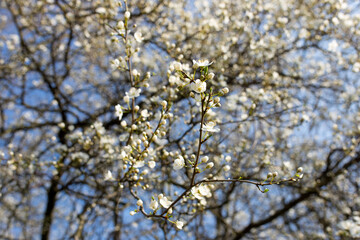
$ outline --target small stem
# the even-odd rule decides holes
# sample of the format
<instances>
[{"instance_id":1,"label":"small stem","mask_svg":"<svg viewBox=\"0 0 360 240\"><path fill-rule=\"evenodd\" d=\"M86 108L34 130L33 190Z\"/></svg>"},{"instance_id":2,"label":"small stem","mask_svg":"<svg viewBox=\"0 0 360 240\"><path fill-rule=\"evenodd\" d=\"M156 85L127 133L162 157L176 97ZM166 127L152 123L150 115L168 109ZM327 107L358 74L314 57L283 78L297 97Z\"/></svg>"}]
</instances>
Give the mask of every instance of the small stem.
<instances>
[{"instance_id":1,"label":"small stem","mask_svg":"<svg viewBox=\"0 0 360 240\"><path fill-rule=\"evenodd\" d=\"M193 167L193 172L190 184L190 189L193 185L195 180L195 176L197 173L196 169L198 164L201 149L202 141L202 135L203 129L202 131L204 120L205 115L206 111L206 107L204 110L204 104L205 98L204 98L200 101L202 101L201 114L200 131L199 137L199 141L196 158L195 163Z\"/></svg>"},{"instance_id":2,"label":"small stem","mask_svg":"<svg viewBox=\"0 0 360 240\"><path fill-rule=\"evenodd\" d=\"M132 73L131 54L131 53L128 49L127 51L128 45L127 46L128 40L128 24L125 24L125 47L127 56L127 60L128 70L131 86L131 87L135 87L134 79L133 78ZM129 135L126 145L129 145L133 132L132 125L134 124L135 120L135 99L133 96L131 106L131 126ZM127 12L128 8L126 1L125 4L126 10Z\"/></svg>"}]
</instances>

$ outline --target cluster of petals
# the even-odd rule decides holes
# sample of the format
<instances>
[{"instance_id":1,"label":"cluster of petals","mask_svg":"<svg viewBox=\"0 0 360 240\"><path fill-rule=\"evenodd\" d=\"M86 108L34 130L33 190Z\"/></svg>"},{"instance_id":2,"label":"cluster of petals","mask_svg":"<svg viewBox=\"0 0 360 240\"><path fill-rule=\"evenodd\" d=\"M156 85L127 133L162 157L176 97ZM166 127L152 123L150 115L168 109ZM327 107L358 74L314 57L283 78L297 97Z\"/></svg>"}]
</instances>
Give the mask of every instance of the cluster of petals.
<instances>
[{"instance_id":1,"label":"cluster of petals","mask_svg":"<svg viewBox=\"0 0 360 240\"><path fill-rule=\"evenodd\" d=\"M137 89L133 87L131 87L129 91L130 92L126 92L126 96L128 96L130 98L134 98L139 96L141 92L141 89Z\"/></svg>"},{"instance_id":2,"label":"cluster of petals","mask_svg":"<svg viewBox=\"0 0 360 240\"><path fill-rule=\"evenodd\" d=\"M194 197L200 200L204 199L204 197L206 197L208 198L212 196L210 189L207 185L199 185L201 186L196 186L191 189L191 192Z\"/></svg>"},{"instance_id":3,"label":"cluster of petals","mask_svg":"<svg viewBox=\"0 0 360 240\"><path fill-rule=\"evenodd\" d=\"M185 166L185 162L183 157L181 156L179 156L174 162L174 169L177 170L178 170L184 167Z\"/></svg>"},{"instance_id":4,"label":"cluster of petals","mask_svg":"<svg viewBox=\"0 0 360 240\"><path fill-rule=\"evenodd\" d=\"M191 83L190 87L192 88L190 89L198 93L202 93L206 91L206 82L204 82L199 79L195 80L195 82Z\"/></svg>"},{"instance_id":5,"label":"cluster of petals","mask_svg":"<svg viewBox=\"0 0 360 240\"><path fill-rule=\"evenodd\" d=\"M158 198L159 198L160 205L164 207L164 208L168 208L170 207L172 203L171 201L166 198L168 197L164 197L163 194L159 194Z\"/></svg>"},{"instance_id":6,"label":"cluster of petals","mask_svg":"<svg viewBox=\"0 0 360 240\"><path fill-rule=\"evenodd\" d=\"M176 224L176 228L180 230L183 228L184 223L182 221L178 220L174 223Z\"/></svg>"},{"instance_id":7,"label":"cluster of petals","mask_svg":"<svg viewBox=\"0 0 360 240\"><path fill-rule=\"evenodd\" d=\"M120 121L122 119L123 113L122 108L118 103L115 107L115 117L116 115L119 119Z\"/></svg>"},{"instance_id":8,"label":"cluster of petals","mask_svg":"<svg viewBox=\"0 0 360 240\"><path fill-rule=\"evenodd\" d=\"M142 42L144 38L143 37L141 32L137 31L136 33L135 31L134 37L136 41L140 43L141 42Z\"/></svg>"},{"instance_id":9,"label":"cluster of petals","mask_svg":"<svg viewBox=\"0 0 360 240\"><path fill-rule=\"evenodd\" d=\"M114 180L114 178L110 170L109 170L105 173L104 178L105 179L103 180L108 181Z\"/></svg>"},{"instance_id":10,"label":"cluster of petals","mask_svg":"<svg viewBox=\"0 0 360 240\"><path fill-rule=\"evenodd\" d=\"M215 127L216 125L217 124L213 121L212 121L208 122L209 123L203 125L202 129L203 131L212 132L219 132L220 130L220 129Z\"/></svg>"},{"instance_id":11,"label":"cluster of petals","mask_svg":"<svg viewBox=\"0 0 360 240\"><path fill-rule=\"evenodd\" d=\"M150 203L150 207L149 205L150 209L152 209L154 211L158 208L159 204L158 203L155 199L152 199Z\"/></svg>"},{"instance_id":12,"label":"cluster of petals","mask_svg":"<svg viewBox=\"0 0 360 240\"><path fill-rule=\"evenodd\" d=\"M208 61L210 60L205 60L201 59L199 60L193 60L193 67L196 68L201 67L205 67L210 66L213 62Z\"/></svg>"}]
</instances>

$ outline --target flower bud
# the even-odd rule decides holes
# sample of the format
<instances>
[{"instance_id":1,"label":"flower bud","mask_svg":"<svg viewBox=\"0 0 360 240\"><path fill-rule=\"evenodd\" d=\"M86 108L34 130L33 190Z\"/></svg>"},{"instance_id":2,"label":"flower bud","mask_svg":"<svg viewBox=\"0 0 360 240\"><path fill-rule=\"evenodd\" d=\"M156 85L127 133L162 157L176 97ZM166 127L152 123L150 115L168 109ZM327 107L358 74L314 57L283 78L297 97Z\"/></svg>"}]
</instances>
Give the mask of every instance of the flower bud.
<instances>
[{"instance_id":1,"label":"flower bud","mask_svg":"<svg viewBox=\"0 0 360 240\"><path fill-rule=\"evenodd\" d=\"M211 162L206 165L206 169L210 169L215 165L213 164L215 163Z\"/></svg>"},{"instance_id":2,"label":"flower bud","mask_svg":"<svg viewBox=\"0 0 360 240\"><path fill-rule=\"evenodd\" d=\"M226 87L221 90L224 94L225 94L229 93L229 89Z\"/></svg>"},{"instance_id":3,"label":"flower bud","mask_svg":"<svg viewBox=\"0 0 360 240\"><path fill-rule=\"evenodd\" d=\"M163 100L161 103L162 107L165 109L167 106L167 101Z\"/></svg>"},{"instance_id":4,"label":"flower bud","mask_svg":"<svg viewBox=\"0 0 360 240\"><path fill-rule=\"evenodd\" d=\"M143 206L143 202L140 198L137 202L138 207L139 206Z\"/></svg>"},{"instance_id":5,"label":"flower bud","mask_svg":"<svg viewBox=\"0 0 360 240\"><path fill-rule=\"evenodd\" d=\"M209 157L207 156L205 156L201 158L201 162L204 163L206 163L209 159Z\"/></svg>"},{"instance_id":6,"label":"flower bud","mask_svg":"<svg viewBox=\"0 0 360 240\"><path fill-rule=\"evenodd\" d=\"M211 73L208 74L207 78L210 80L214 78L215 74L211 72Z\"/></svg>"},{"instance_id":7,"label":"flower bud","mask_svg":"<svg viewBox=\"0 0 360 240\"><path fill-rule=\"evenodd\" d=\"M226 167L225 165L223 169L225 169L223 170L227 172L228 171L231 169L229 165L226 165Z\"/></svg>"},{"instance_id":8,"label":"flower bud","mask_svg":"<svg viewBox=\"0 0 360 240\"><path fill-rule=\"evenodd\" d=\"M129 11L126 11L124 14L125 19L129 19L131 15Z\"/></svg>"}]
</instances>

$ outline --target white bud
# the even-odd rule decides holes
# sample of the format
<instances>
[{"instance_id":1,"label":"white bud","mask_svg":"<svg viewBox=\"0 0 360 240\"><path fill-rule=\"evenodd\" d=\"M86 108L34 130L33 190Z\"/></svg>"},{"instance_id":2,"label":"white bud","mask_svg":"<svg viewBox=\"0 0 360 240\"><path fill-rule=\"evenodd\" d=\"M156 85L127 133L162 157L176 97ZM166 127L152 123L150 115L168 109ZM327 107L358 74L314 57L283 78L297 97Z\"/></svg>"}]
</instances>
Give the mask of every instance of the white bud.
<instances>
[{"instance_id":1,"label":"white bud","mask_svg":"<svg viewBox=\"0 0 360 240\"><path fill-rule=\"evenodd\" d=\"M214 78L215 74L211 72L211 73L208 74L208 79L210 80Z\"/></svg>"},{"instance_id":2,"label":"white bud","mask_svg":"<svg viewBox=\"0 0 360 240\"><path fill-rule=\"evenodd\" d=\"M120 29L124 29L124 22L123 21L119 21L117 25L117 28Z\"/></svg>"},{"instance_id":3,"label":"white bud","mask_svg":"<svg viewBox=\"0 0 360 240\"><path fill-rule=\"evenodd\" d=\"M139 206L143 206L143 202L140 198L137 202L138 207Z\"/></svg>"},{"instance_id":4,"label":"white bud","mask_svg":"<svg viewBox=\"0 0 360 240\"><path fill-rule=\"evenodd\" d=\"M227 166L224 166L224 171L226 171L226 172L230 170L230 166L229 165L225 165Z\"/></svg>"},{"instance_id":5,"label":"white bud","mask_svg":"<svg viewBox=\"0 0 360 240\"><path fill-rule=\"evenodd\" d=\"M161 104L165 110L166 106L167 108L167 101L163 100L161 103Z\"/></svg>"},{"instance_id":6,"label":"white bud","mask_svg":"<svg viewBox=\"0 0 360 240\"><path fill-rule=\"evenodd\" d=\"M209 157L207 156L205 156L201 158L201 162L204 163L206 163L209 159Z\"/></svg>"},{"instance_id":7,"label":"white bud","mask_svg":"<svg viewBox=\"0 0 360 240\"><path fill-rule=\"evenodd\" d=\"M229 89L226 87L222 89L222 92L225 94L229 93Z\"/></svg>"},{"instance_id":8,"label":"white bud","mask_svg":"<svg viewBox=\"0 0 360 240\"><path fill-rule=\"evenodd\" d=\"M125 19L129 19L131 15L129 11L126 11L124 14Z\"/></svg>"},{"instance_id":9,"label":"white bud","mask_svg":"<svg viewBox=\"0 0 360 240\"><path fill-rule=\"evenodd\" d=\"M215 163L211 162L206 165L206 169L210 169L215 165L213 164Z\"/></svg>"}]
</instances>

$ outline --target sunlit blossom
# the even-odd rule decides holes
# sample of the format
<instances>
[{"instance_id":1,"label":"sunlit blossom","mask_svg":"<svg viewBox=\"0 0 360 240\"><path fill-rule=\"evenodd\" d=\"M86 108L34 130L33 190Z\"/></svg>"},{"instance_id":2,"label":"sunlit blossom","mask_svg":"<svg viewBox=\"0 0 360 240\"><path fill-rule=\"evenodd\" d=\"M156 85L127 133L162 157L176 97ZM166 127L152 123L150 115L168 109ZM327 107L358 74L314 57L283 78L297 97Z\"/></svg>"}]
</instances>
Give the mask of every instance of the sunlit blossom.
<instances>
[{"instance_id":1,"label":"sunlit blossom","mask_svg":"<svg viewBox=\"0 0 360 240\"><path fill-rule=\"evenodd\" d=\"M201 59L199 60L193 60L193 66L194 68L205 67L210 66L213 62L208 61L208 60Z\"/></svg>"},{"instance_id":2,"label":"sunlit blossom","mask_svg":"<svg viewBox=\"0 0 360 240\"><path fill-rule=\"evenodd\" d=\"M195 82L191 83L191 90L192 90L198 93L201 93L206 91L206 82L203 82L199 79L198 78Z\"/></svg>"},{"instance_id":3,"label":"sunlit blossom","mask_svg":"<svg viewBox=\"0 0 360 240\"><path fill-rule=\"evenodd\" d=\"M105 173L104 178L105 179L103 180L108 181L114 180L114 178L110 170L109 170Z\"/></svg>"},{"instance_id":4,"label":"sunlit blossom","mask_svg":"<svg viewBox=\"0 0 360 240\"><path fill-rule=\"evenodd\" d=\"M119 120L121 120L123 115L122 107L118 104L115 106L115 116L117 116Z\"/></svg>"},{"instance_id":5,"label":"sunlit blossom","mask_svg":"<svg viewBox=\"0 0 360 240\"><path fill-rule=\"evenodd\" d=\"M169 208L171 206L172 202L173 201L168 200L166 196L165 198L161 193L158 198L159 198L160 205L164 207L165 208Z\"/></svg>"},{"instance_id":6,"label":"sunlit blossom","mask_svg":"<svg viewBox=\"0 0 360 240\"><path fill-rule=\"evenodd\" d=\"M203 131L212 132L219 132L220 130L220 129L215 127L216 125L217 124L213 121L212 121L208 122L209 123L203 125L202 129Z\"/></svg>"},{"instance_id":7,"label":"sunlit blossom","mask_svg":"<svg viewBox=\"0 0 360 240\"><path fill-rule=\"evenodd\" d=\"M130 92L126 92L126 96L128 96L130 98L134 98L139 96L141 92L141 89L137 89L133 87L131 87L129 91Z\"/></svg>"},{"instance_id":8,"label":"sunlit blossom","mask_svg":"<svg viewBox=\"0 0 360 240\"><path fill-rule=\"evenodd\" d=\"M177 170L178 170L184 167L185 166L185 162L183 157L181 156L179 156L174 162L174 169Z\"/></svg>"},{"instance_id":9,"label":"sunlit blossom","mask_svg":"<svg viewBox=\"0 0 360 240\"><path fill-rule=\"evenodd\" d=\"M159 204L157 203L159 202L154 199L152 199L149 206L151 210L152 209L154 211L158 208Z\"/></svg>"},{"instance_id":10,"label":"sunlit blossom","mask_svg":"<svg viewBox=\"0 0 360 240\"><path fill-rule=\"evenodd\" d=\"M180 230L183 228L184 223L181 221L178 220L174 223L176 224L176 228Z\"/></svg>"},{"instance_id":11,"label":"sunlit blossom","mask_svg":"<svg viewBox=\"0 0 360 240\"><path fill-rule=\"evenodd\" d=\"M143 37L141 32L137 31L136 33L135 31L134 37L136 41L140 43L141 42L142 42L144 38Z\"/></svg>"}]
</instances>

